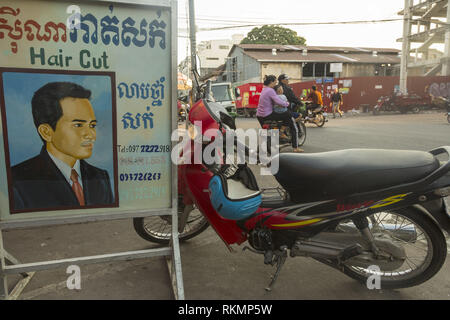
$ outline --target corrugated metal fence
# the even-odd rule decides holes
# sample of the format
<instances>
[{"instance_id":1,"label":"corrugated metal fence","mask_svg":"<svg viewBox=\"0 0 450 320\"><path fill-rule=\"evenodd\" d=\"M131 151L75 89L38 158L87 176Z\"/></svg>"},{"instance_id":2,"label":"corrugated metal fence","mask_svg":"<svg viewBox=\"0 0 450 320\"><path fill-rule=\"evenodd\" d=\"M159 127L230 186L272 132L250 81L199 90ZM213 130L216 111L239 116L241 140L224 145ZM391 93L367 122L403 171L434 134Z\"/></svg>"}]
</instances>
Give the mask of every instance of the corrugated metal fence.
<instances>
[{"instance_id":1,"label":"corrugated metal fence","mask_svg":"<svg viewBox=\"0 0 450 320\"><path fill-rule=\"evenodd\" d=\"M351 78L327 78L314 81L295 83L291 84L294 91L297 96L308 93L308 92L314 84L322 93L325 107L330 105L330 97L334 89L337 88L343 93L344 105L342 110L360 109L360 107L369 107L370 111L380 96L392 95L395 90L398 90L399 81L399 77L355 77ZM450 97L450 76L436 76L432 77L408 77L408 93L414 93L421 96L425 96L429 94L436 96Z\"/></svg>"}]
</instances>

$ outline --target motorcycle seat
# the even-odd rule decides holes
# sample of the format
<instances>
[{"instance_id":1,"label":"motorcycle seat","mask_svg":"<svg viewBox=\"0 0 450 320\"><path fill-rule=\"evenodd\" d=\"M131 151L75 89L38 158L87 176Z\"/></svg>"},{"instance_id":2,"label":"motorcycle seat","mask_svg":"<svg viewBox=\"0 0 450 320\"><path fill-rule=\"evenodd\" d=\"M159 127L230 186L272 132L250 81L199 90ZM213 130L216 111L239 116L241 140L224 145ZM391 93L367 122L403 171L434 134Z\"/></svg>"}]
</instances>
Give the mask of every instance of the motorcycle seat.
<instances>
[{"instance_id":1,"label":"motorcycle seat","mask_svg":"<svg viewBox=\"0 0 450 320\"><path fill-rule=\"evenodd\" d=\"M345 197L353 194L373 191L419 180L425 177L440 167L439 160L428 152L418 151L388 150L360 149L349 149L337 151L309 154L282 153L278 155L279 159L279 171L274 175L277 180L291 196L291 200L296 202L315 201Z\"/></svg>"}]
</instances>

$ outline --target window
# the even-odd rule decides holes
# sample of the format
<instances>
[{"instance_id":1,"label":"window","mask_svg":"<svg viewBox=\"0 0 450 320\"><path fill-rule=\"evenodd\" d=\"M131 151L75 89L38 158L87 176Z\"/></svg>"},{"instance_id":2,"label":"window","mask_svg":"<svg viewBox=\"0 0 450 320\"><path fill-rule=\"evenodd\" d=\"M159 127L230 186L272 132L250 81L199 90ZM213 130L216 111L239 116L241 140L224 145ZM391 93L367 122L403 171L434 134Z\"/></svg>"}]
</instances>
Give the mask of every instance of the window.
<instances>
[{"instance_id":1,"label":"window","mask_svg":"<svg viewBox=\"0 0 450 320\"><path fill-rule=\"evenodd\" d=\"M215 85L211 87L211 88L214 97L217 102L230 101L232 101L233 100L231 90L232 89L228 86L230 85Z\"/></svg>"},{"instance_id":2,"label":"window","mask_svg":"<svg viewBox=\"0 0 450 320\"><path fill-rule=\"evenodd\" d=\"M236 82L238 81L237 70L238 69L237 62L237 57L233 57L231 60L231 66L232 78L232 82Z\"/></svg>"},{"instance_id":3,"label":"window","mask_svg":"<svg viewBox=\"0 0 450 320\"><path fill-rule=\"evenodd\" d=\"M225 45L221 45L220 44L219 49L224 50L228 50L229 48L229 46Z\"/></svg>"},{"instance_id":4,"label":"window","mask_svg":"<svg viewBox=\"0 0 450 320\"><path fill-rule=\"evenodd\" d=\"M313 77L317 78L326 77L333 77L334 75L335 74L330 72L330 64L328 63L305 63L303 67L303 77ZM326 68L326 74L324 74L325 72L325 66Z\"/></svg>"},{"instance_id":5,"label":"window","mask_svg":"<svg viewBox=\"0 0 450 320\"><path fill-rule=\"evenodd\" d=\"M305 63L303 67L303 77L313 77L313 63Z\"/></svg>"},{"instance_id":6,"label":"window","mask_svg":"<svg viewBox=\"0 0 450 320\"><path fill-rule=\"evenodd\" d=\"M220 59L216 57L207 57L206 60L212 60L217 61Z\"/></svg>"}]
</instances>

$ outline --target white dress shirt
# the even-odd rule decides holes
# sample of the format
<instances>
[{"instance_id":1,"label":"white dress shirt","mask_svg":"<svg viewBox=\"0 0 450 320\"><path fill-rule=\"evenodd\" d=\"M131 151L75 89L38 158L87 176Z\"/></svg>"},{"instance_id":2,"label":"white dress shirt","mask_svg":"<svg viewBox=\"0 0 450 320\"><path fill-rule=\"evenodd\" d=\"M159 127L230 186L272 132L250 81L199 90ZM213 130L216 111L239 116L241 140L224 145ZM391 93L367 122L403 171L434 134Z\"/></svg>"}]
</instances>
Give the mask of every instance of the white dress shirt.
<instances>
[{"instance_id":1,"label":"white dress shirt","mask_svg":"<svg viewBox=\"0 0 450 320\"><path fill-rule=\"evenodd\" d=\"M72 169L75 169L78 175L78 180L82 188L83 188L80 166L80 162L78 159L72 168L63 161L62 161L54 156L49 152L47 151L50 157L72 188L73 182L71 179L71 175Z\"/></svg>"}]
</instances>

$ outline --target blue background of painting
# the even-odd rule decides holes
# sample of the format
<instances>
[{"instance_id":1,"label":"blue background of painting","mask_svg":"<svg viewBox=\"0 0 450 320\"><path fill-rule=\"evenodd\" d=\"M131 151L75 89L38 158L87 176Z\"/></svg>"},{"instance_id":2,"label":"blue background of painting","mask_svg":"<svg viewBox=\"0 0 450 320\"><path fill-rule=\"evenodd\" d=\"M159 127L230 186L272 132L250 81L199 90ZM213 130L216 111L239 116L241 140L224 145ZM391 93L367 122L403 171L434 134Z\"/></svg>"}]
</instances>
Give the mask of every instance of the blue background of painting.
<instances>
[{"instance_id":1,"label":"blue background of painting","mask_svg":"<svg viewBox=\"0 0 450 320\"><path fill-rule=\"evenodd\" d=\"M76 83L91 91L91 102L98 122L97 127L97 138L92 156L86 160L89 164L108 171L112 189L114 195L114 169L113 156L112 97L111 78L107 76L49 74L4 72L3 77L3 82L7 123L10 164L13 166L39 154L43 145L33 121L31 103L34 92L49 82L56 82L63 81Z\"/></svg>"}]
</instances>

